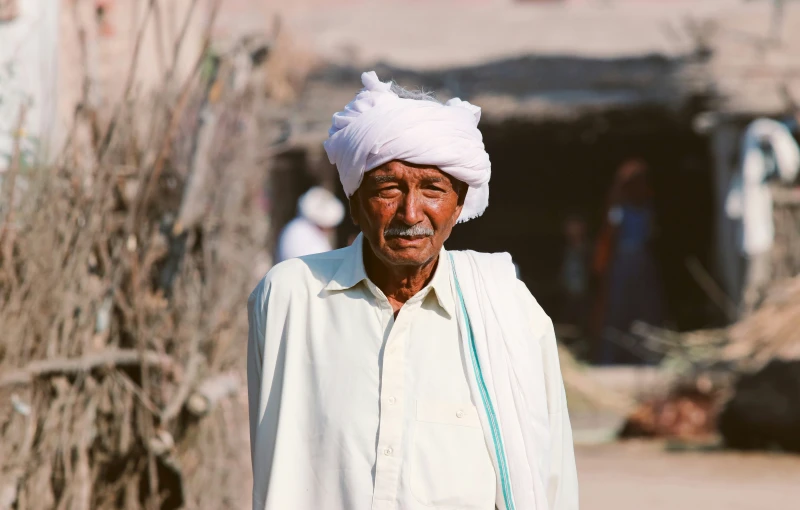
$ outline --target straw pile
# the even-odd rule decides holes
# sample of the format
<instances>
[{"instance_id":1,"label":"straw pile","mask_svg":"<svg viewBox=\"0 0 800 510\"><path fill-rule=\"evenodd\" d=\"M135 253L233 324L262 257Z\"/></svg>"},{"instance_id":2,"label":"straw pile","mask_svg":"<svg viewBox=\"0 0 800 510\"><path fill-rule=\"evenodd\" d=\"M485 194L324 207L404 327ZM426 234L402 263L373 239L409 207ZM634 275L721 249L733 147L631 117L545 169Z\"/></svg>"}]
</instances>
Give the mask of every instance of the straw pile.
<instances>
[{"instance_id":1,"label":"straw pile","mask_svg":"<svg viewBox=\"0 0 800 510\"><path fill-rule=\"evenodd\" d=\"M666 355L661 365L676 376L676 382L665 395L656 396L640 405L628 418L623 436L667 437L690 440L706 440L716 429L720 413L735 401L742 387L740 383L754 379L760 381L766 378L773 386L759 386L759 399L762 403L786 400L783 391L792 391L793 385L783 387L770 379L769 372L762 374L766 367L775 366L776 360L800 360L800 275L777 283L771 288L757 310L726 329L700 331L683 334L674 333L642 325L637 325L637 332L646 336L649 342ZM777 403L769 409L776 417L775 422L787 419ZM739 413L743 420L754 407ZM762 421L768 420L761 409Z\"/></svg>"},{"instance_id":2,"label":"straw pile","mask_svg":"<svg viewBox=\"0 0 800 510\"><path fill-rule=\"evenodd\" d=\"M55 166L23 168L17 153L2 187L0 229L0 509L48 509L230 508L247 506L249 454L242 374L247 323L244 303L255 279L251 269L269 228L256 200L263 187L268 137L255 114L263 108L265 77L257 71L268 50L249 40L222 54L205 51L184 83L168 83L156 98L136 98L132 93L106 117L85 105L78 111L66 150Z\"/></svg>"},{"instance_id":3,"label":"straw pile","mask_svg":"<svg viewBox=\"0 0 800 510\"><path fill-rule=\"evenodd\" d=\"M762 367L772 359L800 359L800 276L779 283L771 289L761 306L751 315L730 327L727 332L728 343L721 352L721 359L734 364L741 370L751 371Z\"/></svg>"}]
</instances>

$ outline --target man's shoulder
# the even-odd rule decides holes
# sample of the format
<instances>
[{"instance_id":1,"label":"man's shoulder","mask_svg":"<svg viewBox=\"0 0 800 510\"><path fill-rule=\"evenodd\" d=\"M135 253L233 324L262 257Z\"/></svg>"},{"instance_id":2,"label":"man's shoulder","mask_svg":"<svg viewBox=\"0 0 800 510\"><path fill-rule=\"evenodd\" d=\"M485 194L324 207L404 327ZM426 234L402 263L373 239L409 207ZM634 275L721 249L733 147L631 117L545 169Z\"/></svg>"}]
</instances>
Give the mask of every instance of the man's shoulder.
<instances>
[{"instance_id":1,"label":"man's shoulder","mask_svg":"<svg viewBox=\"0 0 800 510\"><path fill-rule=\"evenodd\" d=\"M448 251L462 268L467 260L477 271L482 273L484 283L495 287L502 294L508 296L513 295L526 315L534 317L537 322L548 323L550 319L524 282L518 277L517 268L513 261L512 256L507 252L500 252L488 253L466 250L462 251ZM461 257L461 264L458 263Z\"/></svg>"},{"instance_id":2,"label":"man's shoulder","mask_svg":"<svg viewBox=\"0 0 800 510\"><path fill-rule=\"evenodd\" d=\"M505 285L517 279L516 267L513 262L511 255L507 252L495 252L491 253L468 250L460 250L456 251L447 251L451 255L457 266L470 266L486 275L491 275L490 281L500 278Z\"/></svg>"},{"instance_id":3,"label":"man's shoulder","mask_svg":"<svg viewBox=\"0 0 800 510\"><path fill-rule=\"evenodd\" d=\"M323 288L336 272L346 256L346 248L285 260L273 266L261 280L254 291L267 290L285 293L290 293L298 289L309 289L313 287Z\"/></svg>"},{"instance_id":4,"label":"man's shoulder","mask_svg":"<svg viewBox=\"0 0 800 510\"><path fill-rule=\"evenodd\" d=\"M476 261L484 263L509 264L513 265L512 258L509 252L482 252L471 250L448 250L447 253L456 257L462 257L462 256L474 258Z\"/></svg>"}]
</instances>

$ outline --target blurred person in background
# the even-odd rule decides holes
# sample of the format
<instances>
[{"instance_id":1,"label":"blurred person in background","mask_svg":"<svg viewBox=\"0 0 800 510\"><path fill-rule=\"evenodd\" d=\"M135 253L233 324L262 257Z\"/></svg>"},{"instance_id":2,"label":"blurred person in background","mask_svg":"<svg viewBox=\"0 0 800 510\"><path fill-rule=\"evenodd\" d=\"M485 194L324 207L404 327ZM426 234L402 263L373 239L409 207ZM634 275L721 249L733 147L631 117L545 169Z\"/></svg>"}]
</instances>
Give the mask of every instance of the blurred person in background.
<instances>
[{"instance_id":1,"label":"blurred person in background","mask_svg":"<svg viewBox=\"0 0 800 510\"><path fill-rule=\"evenodd\" d=\"M772 251L775 234L772 193L769 186L771 181L781 181L790 185L795 179L800 165L800 150L790 130L785 124L769 119L757 119L748 126L742 138L742 154L741 163L731 180L725 206L727 216L738 223L738 238L743 263L741 296L739 314L745 316L753 312L760 302L772 278Z\"/></svg>"},{"instance_id":2,"label":"blurred person in background","mask_svg":"<svg viewBox=\"0 0 800 510\"><path fill-rule=\"evenodd\" d=\"M552 322L518 278L510 255L448 251L443 247L456 223L479 217L488 206L491 165L477 127L481 108L455 98L443 104L425 94L407 91L371 72L362 74L364 88L343 111L336 113L325 148L349 198L351 218L361 231L351 246L336 251L289 260L273 267L249 298L248 389L250 415L254 510L420 510L431 508L486 510L578 510L578 489L570 423Z\"/></svg>"},{"instance_id":3,"label":"blurred person in background","mask_svg":"<svg viewBox=\"0 0 800 510\"><path fill-rule=\"evenodd\" d=\"M599 288L595 311L595 336L600 339L598 361L602 364L635 364L647 361L646 353L637 338L629 333L635 320L659 326L663 319L663 305L662 286L652 248L652 241L654 236L655 216L653 205L653 193L648 180L648 168L644 161L637 159L629 159L620 166L609 194L607 213L595 250L593 268L598 278Z\"/></svg>"},{"instance_id":4,"label":"blurred person in background","mask_svg":"<svg viewBox=\"0 0 800 510\"><path fill-rule=\"evenodd\" d=\"M590 312L590 281L591 249L587 233L586 222L578 215L570 215L564 222L565 247L560 272L561 302L561 321L576 328L573 338L580 338L584 336Z\"/></svg>"},{"instance_id":5,"label":"blurred person in background","mask_svg":"<svg viewBox=\"0 0 800 510\"><path fill-rule=\"evenodd\" d=\"M340 224L344 217L345 211L343 204L329 191L321 187L312 187L299 198L297 208L298 215L283 228L279 236L276 262L280 262L288 259L325 252L333 249L330 240L334 229Z\"/></svg>"}]
</instances>

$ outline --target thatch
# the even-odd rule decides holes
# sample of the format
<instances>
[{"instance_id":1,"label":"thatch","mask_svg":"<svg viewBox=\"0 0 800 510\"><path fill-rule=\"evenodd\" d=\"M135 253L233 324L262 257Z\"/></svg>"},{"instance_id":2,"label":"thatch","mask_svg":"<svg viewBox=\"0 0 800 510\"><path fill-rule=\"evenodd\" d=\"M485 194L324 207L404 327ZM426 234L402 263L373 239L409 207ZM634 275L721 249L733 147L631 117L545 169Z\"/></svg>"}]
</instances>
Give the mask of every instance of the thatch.
<instances>
[{"instance_id":1,"label":"thatch","mask_svg":"<svg viewBox=\"0 0 800 510\"><path fill-rule=\"evenodd\" d=\"M715 6L698 0L644 5L639 2L619 2L599 8L592 3L568 3L564 5L504 3L496 5L458 5L458 16L453 16L452 6L436 2L420 11L395 2L345 6L335 3L306 12L287 15L287 25L331 66L317 76L299 111L309 130L324 135L331 104L345 104L359 87L359 73L375 68L382 79L395 79L407 86L421 86L447 97L457 96L482 106L485 123L519 119L530 122L563 121L652 107L687 123L700 112L716 112L745 117L783 115L792 107L792 98L800 102L800 82L797 71L800 64L800 9L784 8L780 26L772 27L773 3L730 1ZM412 31L426 37L411 37Z\"/></svg>"}]
</instances>

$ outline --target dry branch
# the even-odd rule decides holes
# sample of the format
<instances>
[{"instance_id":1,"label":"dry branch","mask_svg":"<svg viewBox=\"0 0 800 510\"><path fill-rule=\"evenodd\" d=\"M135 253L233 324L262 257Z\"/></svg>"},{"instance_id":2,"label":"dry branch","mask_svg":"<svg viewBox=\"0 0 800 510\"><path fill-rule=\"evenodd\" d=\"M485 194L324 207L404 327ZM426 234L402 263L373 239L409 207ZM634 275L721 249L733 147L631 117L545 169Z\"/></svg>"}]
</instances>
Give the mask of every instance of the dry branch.
<instances>
[{"instance_id":1,"label":"dry branch","mask_svg":"<svg viewBox=\"0 0 800 510\"><path fill-rule=\"evenodd\" d=\"M21 140L23 136L27 114L27 105L23 104L20 108L17 125L13 137L13 145L11 162L3 188L7 188L6 207L7 208L0 233L0 242L2 242L2 248L3 256L6 260L10 259L11 244L13 243L14 236L12 231L13 227L16 196L16 180L20 170L21 162Z\"/></svg>"},{"instance_id":2,"label":"dry branch","mask_svg":"<svg viewBox=\"0 0 800 510\"><path fill-rule=\"evenodd\" d=\"M238 392L241 386L241 378L237 372L227 372L215 376L207 380L200 384L188 400L186 406L187 410L197 417L201 417L206 415L212 411L221 400Z\"/></svg>"},{"instance_id":3,"label":"dry branch","mask_svg":"<svg viewBox=\"0 0 800 510\"><path fill-rule=\"evenodd\" d=\"M705 292L711 301L723 311L728 319L732 321L737 317L737 308L735 304L725 292L720 287L709 273L705 269L696 257L693 256L686 259L685 264L690 273L697 283Z\"/></svg>"},{"instance_id":4,"label":"dry branch","mask_svg":"<svg viewBox=\"0 0 800 510\"><path fill-rule=\"evenodd\" d=\"M179 33L174 42L173 47L171 66L165 74L165 86L169 86L179 59L182 47L184 43L188 29L194 13L197 6L198 0L192 0L185 17Z\"/></svg>"},{"instance_id":5,"label":"dry branch","mask_svg":"<svg viewBox=\"0 0 800 510\"><path fill-rule=\"evenodd\" d=\"M152 171L148 177L145 185L141 187L141 193L138 199L136 208L131 216L134 220L135 224L142 209L147 205L147 201L152 197L155 186L163 170L165 163L170 151L179 122L190 97L191 87L194 81L195 76L201 65L203 60L203 55L199 55L191 74L187 79L182 88L178 102L170 114L170 120L167 130L162 139L162 142ZM208 40L204 45L204 52L208 45Z\"/></svg>"},{"instance_id":6,"label":"dry branch","mask_svg":"<svg viewBox=\"0 0 800 510\"><path fill-rule=\"evenodd\" d=\"M0 400L14 391L19 411L0 414L0 498L6 506L29 510L72 509L210 509L246 507L248 457L246 407L238 400L224 398L239 391L238 372L245 354L240 338L247 335L245 300L255 282L250 266L264 246L269 226L257 200L270 154L262 142L273 134L272 112L265 112L264 74L251 74L254 65L237 65L252 56L243 42L225 54L197 55L193 73L177 75L177 60L193 59L175 41L169 77L157 98L139 95L136 60L143 59L147 45L141 41L156 0L139 0L148 4L145 19L136 21L134 54L119 106L76 114L63 156L48 168L34 168L26 176L26 188L7 230L26 233L15 238L0 263ZM204 126L200 117L212 84L214 79L214 122ZM204 161L203 186L188 192L197 163L194 156ZM204 2L187 0L188 15L205 24L207 17L197 14ZM76 22L82 51L92 35ZM175 228L183 207L194 212L182 228ZM180 420L183 411L205 416L203 420ZM84 103L93 77L84 72ZM180 38L188 37L187 20L183 20ZM6 179L1 199L12 194ZM213 13L205 31L207 44ZM202 125L204 144L197 146ZM80 61L86 67L90 51Z\"/></svg>"},{"instance_id":7,"label":"dry branch","mask_svg":"<svg viewBox=\"0 0 800 510\"><path fill-rule=\"evenodd\" d=\"M94 354L85 355L79 358L55 358L33 361L22 369L9 372L0 377L0 387L18 384L27 384L40 377L59 375L70 375L88 371L105 366L112 367L132 366L144 364L169 368L174 364L170 357L153 352L145 352L143 357L138 350L105 350Z\"/></svg>"},{"instance_id":8,"label":"dry branch","mask_svg":"<svg viewBox=\"0 0 800 510\"><path fill-rule=\"evenodd\" d=\"M123 94L121 98L116 105L113 115L103 138L102 144L98 151L99 160L103 160L110 144L114 133L126 105L131 95L137 74L139 60L139 56L151 13L157 0L149 0L147 8L145 12L144 18L138 30L135 41L130 66L127 73L126 83Z\"/></svg>"},{"instance_id":9,"label":"dry branch","mask_svg":"<svg viewBox=\"0 0 800 510\"><path fill-rule=\"evenodd\" d=\"M194 385L199 372L201 361L203 357L199 349L199 335L195 335L191 343L188 361L186 367L186 372L183 380L177 389L174 395L161 414L161 422L166 423L178 416L190 394L192 386Z\"/></svg>"},{"instance_id":10,"label":"dry branch","mask_svg":"<svg viewBox=\"0 0 800 510\"><path fill-rule=\"evenodd\" d=\"M22 445L16 456L16 466L8 472L4 473L5 482L0 485L0 510L11 510L17 500L18 489L19 483L23 476L25 471L25 467L29 460L35 437L37 418L35 414L30 414L27 418L25 434L22 441Z\"/></svg>"}]
</instances>

